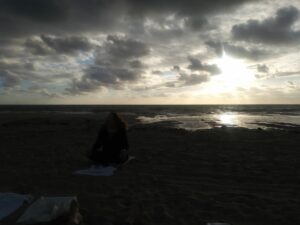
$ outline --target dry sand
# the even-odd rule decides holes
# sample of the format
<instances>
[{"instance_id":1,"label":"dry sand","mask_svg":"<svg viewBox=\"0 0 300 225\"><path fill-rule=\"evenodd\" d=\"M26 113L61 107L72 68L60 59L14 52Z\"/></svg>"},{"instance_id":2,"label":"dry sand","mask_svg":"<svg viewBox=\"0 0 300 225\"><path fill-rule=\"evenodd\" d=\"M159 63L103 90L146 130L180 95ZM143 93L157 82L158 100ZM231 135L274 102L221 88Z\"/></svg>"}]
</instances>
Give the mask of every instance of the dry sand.
<instances>
[{"instance_id":1,"label":"dry sand","mask_svg":"<svg viewBox=\"0 0 300 225\"><path fill-rule=\"evenodd\" d=\"M300 224L300 196L299 167L300 153L299 149L300 137L300 130L278 131L251 130L236 128L224 128L194 132L172 129L158 125L134 125L135 119L127 116L130 125L129 136L131 154L136 156L137 160L131 162L111 177L93 177L73 175L73 171L88 167L89 163L83 154L92 145L102 121L94 114L81 115L46 113L21 113L11 114L0 113L0 168L1 180L0 191L13 191L21 193L32 193L36 195L74 195L78 197L85 224L165 224L200 225L209 222L220 221L238 225L295 225Z\"/></svg>"}]
</instances>

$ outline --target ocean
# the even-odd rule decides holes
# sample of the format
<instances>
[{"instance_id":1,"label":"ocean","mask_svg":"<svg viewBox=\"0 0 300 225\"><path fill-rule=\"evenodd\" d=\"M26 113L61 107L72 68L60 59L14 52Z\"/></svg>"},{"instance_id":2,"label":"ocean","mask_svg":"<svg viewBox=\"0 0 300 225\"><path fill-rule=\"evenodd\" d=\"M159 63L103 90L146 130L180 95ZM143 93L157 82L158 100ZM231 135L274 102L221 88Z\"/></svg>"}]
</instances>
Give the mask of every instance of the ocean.
<instances>
[{"instance_id":1,"label":"ocean","mask_svg":"<svg viewBox=\"0 0 300 225\"><path fill-rule=\"evenodd\" d=\"M219 127L242 127L251 129L255 129L259 128L266 129L270 128L281 129L300 127L300 105L0 105L0 113L52 113L87 114L97 114L104 117L108 112L113 111L117 112L125 116L133 116L142 124L165 123L169 122L170 126L190 130L209 129Z\"/></svg>"}]
</instances>

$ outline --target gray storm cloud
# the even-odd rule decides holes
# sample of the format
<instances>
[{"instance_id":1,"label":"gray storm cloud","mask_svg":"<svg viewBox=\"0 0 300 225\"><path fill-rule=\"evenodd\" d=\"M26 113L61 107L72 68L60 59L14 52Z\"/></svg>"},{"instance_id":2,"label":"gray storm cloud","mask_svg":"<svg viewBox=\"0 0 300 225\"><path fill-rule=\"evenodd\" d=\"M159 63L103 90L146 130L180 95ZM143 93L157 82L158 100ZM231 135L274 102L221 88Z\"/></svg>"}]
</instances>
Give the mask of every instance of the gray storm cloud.
<instances>
[{"instance_id":1,"label":"gray storm cloud","mask_svg":"<svg viewBox=\"0 0 300 225\"><path fill-rule=\"evenodd\" d=\"M143 42L125 37L108 35L106 39L106 42L98 48L94 62L91 66L84 70L84 75L79 79L73 80L71 87L66 89L67 93L75 94L86 93L105 87L119 89L129 82L136 82L141 78L143 65L140 58L149 54L151 49Z\"/></svg>"},{"instance_id":2,"label":"gray storm cloud","mask_svg":"<svg viewBox=\"0 0 300 225\"><path fill-rule=\"evenodd\" d=\"M38 35L42 33L49 33L58 34L74 32L95 31L103 31L108 32L119 28L125 18L135 18L142 19L149 16L155 16L161 14L166 14L171 13L190 18L188 23L197 30L201 25L201 20L198 16L202 14L208 15L213 12L228 10L228 9L252 0L221 0L217 1L193 0L166 0L162 1L152 0L114 0L110 1L102 0L49 0L45 1L35 0L0 0L0 29L2 36L11 37L31 35Z\"/></svg>"},{"instance_id":3,"label":"gray storm cloud","mask_svg":"<svg viewBox=\"0 0 300 225\"><path fill-rule=\"evenodd\" d=\"M214 50L214 52L219 56L223 55L222 54L223 49L224 50L230 55L234 57L248 59L253 61L257 61L268 58L273 57L274 57L275 53L271 50L268 50L262 49L258 47L250 47L245 45L235 45L230 43L210 40L206 42L206 45Z\"/></svg>"},{"instance_id":4,"label":"gray storm cloud","mask_svg":"<svg viewBox=\"0 0 300 225\"><path fill-rule=\"evenodd\" d=\"M289 6L278 9L274 17L269 17L261 21L253 19L247 21L246 23L234 25L231 31L234 38L238 40L242 40L254 42L261 42L269 44L288 44L300 41L300 30L293 29L293 26L299 17L299 10L293 6Z\"/></svg>"},{"instance_id":5,"label":"gray storm cloud","mask_svg":"<svg viewBox=\"0 0 300 225\"><path fill-rule=\"evenodd\" d=\"M25 47L32 53L38 55L61 54L74 54L81 51L87 51L91 50L94 46L90 42L87 37L80 36L76 36L58 37L46 35L41 35L40 37L28 38L25 42Z\"/></svg>"},{"instance_id":6,"label":"gray storm cloud","mask_svg":"<svg viewBox=\"0 0 300 225\"><path fill-rule=\"evenodd\" d=\"M203 63L199 60L193 57L189 56L188 59L190 63L187 68L193 71L201 71L209 73L211 75L216 75L221 73L221 72L217 65L213 64L212 65Z\"/></svg>"}]
</instances>

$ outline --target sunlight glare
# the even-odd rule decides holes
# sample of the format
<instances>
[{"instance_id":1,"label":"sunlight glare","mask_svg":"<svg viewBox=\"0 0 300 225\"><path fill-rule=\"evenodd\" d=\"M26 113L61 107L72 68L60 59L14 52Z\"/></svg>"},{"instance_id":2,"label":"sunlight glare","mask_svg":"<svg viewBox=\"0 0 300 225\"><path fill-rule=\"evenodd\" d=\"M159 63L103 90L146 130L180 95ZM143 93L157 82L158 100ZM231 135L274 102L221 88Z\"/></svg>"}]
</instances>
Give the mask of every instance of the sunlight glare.
<instances>
[{"instance_id":1,"label":"sunlight glare","mask_svg":"<svg viewBox=\"0 0 300 225\"><path fill-rule=\"evenodd\" d=\"M221 124L228 125L235 125L236 123L236 119L235 115L231 114L220 114L218 117L219 120Z\"/></svg>"},{"instance_id":2,"label":"sunlight glare","mask_svg":"<svg viewBox=\"0 0 300 225\"><path fill-rule=\"evenodd\" d=\"M223 51L222 57L216 60L216 63L221 70L221 74L219 76L220 81L221 80L222 84L230 88L243 87L247 86L255 79L254 75L251 71L243 61L235 58L233 58L228 55L227 55L225 51Z\"/></svg>"}]
</instances>

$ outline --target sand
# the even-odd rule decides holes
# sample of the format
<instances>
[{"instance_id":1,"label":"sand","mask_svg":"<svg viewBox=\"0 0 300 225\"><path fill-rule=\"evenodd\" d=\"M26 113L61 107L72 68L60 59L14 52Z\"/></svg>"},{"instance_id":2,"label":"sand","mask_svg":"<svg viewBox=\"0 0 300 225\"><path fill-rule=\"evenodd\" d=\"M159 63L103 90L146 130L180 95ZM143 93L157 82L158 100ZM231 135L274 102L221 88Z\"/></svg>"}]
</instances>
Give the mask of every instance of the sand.
<instances>
[{"instance_id":1,"label":"sand","mask_svg":"<svg viewBox=\"0 0 300 225\"><path fill-rule=\"evenodd\" d=\"M138 125L133 117L127 116L130 127L128 134L131 154L138 158L131 162L111 177L93 177L73 175L73 171L90 166L85 156L86 150L92 145L102 121L96 114L18 113L0 113L0 168L1 180L0 191L12 191L37 195L74 195L78 197L85 224L166 224L199 225L217 221L242 225L253 225L300 224L300 181L300 153L299 149L300 131L296 129L292 130L250 130L239 128L223 128L193 132L169 128L160 124L146 125Z\"/></svg>"}]
</instances>

